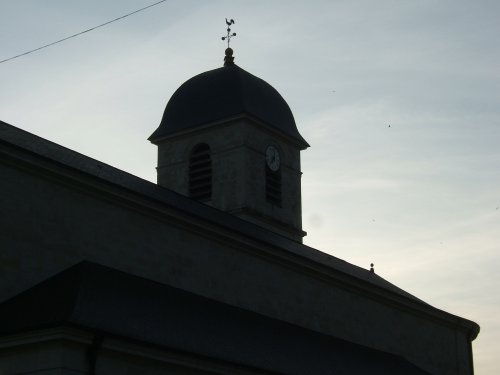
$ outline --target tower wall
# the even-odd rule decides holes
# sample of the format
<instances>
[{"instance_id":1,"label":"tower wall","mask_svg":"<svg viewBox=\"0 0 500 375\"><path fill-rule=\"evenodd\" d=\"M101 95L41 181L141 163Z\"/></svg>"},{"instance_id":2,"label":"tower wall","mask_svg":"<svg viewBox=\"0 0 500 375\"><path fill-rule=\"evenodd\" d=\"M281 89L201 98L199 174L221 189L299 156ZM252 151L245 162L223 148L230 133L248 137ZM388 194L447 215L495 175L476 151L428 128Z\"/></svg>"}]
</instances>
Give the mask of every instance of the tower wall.
<instances>
[{"instance_id":1,"label":"tower wall","mask_svg":"<svg viewBox=\"0 0 500 375\"><path fill-rule=\"evenodd\" d=\"M213 186L212 200L206 203L216 208L230 213L276 232L301 243L303 235L301 217L301 188L300 149L286 138L267 130L246 117L230 121L195 129L180 135L168 137L158 143L158 184L184 195L189 196L189 159L191 151L197 144L204 143L210 145L212 162ZM282 185L282 205L271 204L266 198L266 168L265 151L270 144L279 150L281 157L280 169Z\"/></svg>"}]
</instances>

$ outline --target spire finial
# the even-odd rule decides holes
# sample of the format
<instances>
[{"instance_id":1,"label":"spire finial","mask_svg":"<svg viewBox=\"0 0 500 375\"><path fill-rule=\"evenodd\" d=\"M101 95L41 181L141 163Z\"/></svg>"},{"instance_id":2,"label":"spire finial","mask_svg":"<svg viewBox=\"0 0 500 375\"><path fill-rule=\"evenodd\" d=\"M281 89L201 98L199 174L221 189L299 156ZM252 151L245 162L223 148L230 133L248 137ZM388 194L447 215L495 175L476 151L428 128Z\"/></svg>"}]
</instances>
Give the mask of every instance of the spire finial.
<instances>
[{"instance_id":1,"label":"spire finial","mask_svg":"<svg viewBox=\"0 0 500 375\"><path fill-rule=\"evenodd\" d=\"M231 65L233 64L234 58L232 55L233 54L233 50L229 47L230 43L230 39L235 36L236 36L236 33L231 33L231 29L230 26L236 22L232 19L228 20L226 17L227 31L227 35L221 38L224 42L227 38L227 45L228 45L225 51L224 66Z\"/></svg>"}]
</instances>

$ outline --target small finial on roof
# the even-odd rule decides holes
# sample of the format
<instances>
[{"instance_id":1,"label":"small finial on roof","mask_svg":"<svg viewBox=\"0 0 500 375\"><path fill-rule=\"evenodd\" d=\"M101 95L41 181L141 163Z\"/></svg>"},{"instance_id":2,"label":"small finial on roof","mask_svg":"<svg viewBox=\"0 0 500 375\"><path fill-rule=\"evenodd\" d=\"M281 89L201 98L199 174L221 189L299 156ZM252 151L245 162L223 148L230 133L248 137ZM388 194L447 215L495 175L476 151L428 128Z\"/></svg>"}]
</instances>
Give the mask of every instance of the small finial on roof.
<instances>
[{"instance_id":1,"label":"small finial on roof","mask_svg":"<svg viewBox=\"0 0 500 375\"><path fill-rule=\"evenodd\" d=\"M233 51L231 48L227 48L225 51L224 64L224 66L233 65L234 63Z\"/></svg>"},{"instance_id":2,"label":"small finial on roof","mask_svg":"<svg viewBox=\"0 0 500 375\"><path fill-rule=\"evenodd\" d=\"M370 273L374 273L374 265L372 262L370 265Z\"/></svg>"},{"instance_id":3,"label":"small finial on roof","mask_svg":"<svg viewBox=\"0 0 500 375\"><path fill-rule=\"evenodd\" d=\"M233 65L234 62L233 51L229 46L230 44L230 39L234 36L236 36L236 33L231 33L231 29L230 26L236 22L232 19L228 20L226 17L227 31L227 35L221 38L224 42L227 38L227 42L228 46L226 50L225 51L224 66Z\"/></svg>"}]
</instances>

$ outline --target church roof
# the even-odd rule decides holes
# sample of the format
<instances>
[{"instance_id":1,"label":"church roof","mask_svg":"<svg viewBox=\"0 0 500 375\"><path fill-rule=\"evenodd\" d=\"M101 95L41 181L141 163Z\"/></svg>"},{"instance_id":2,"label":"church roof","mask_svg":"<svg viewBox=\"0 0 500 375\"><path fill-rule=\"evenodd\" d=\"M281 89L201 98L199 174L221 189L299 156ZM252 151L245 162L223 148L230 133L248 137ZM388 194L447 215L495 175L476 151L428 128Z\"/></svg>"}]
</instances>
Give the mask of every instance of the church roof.
<instances>
[{"instance_id":1,"label":"church roof","mask_svg":"<svg viewBox=\"0 0 500 375\"><path fill-rule=\"evenodd\" d=\"M285 374L353 374L357 373L422 375L427 373L398 356L372 349L330 336L325 335L159 283L90 262L81 262L5 302L0 305L0 335L60 326L72 326L115 338L125 339L210 358Z\"/></svg>"},{"instance_id":2,"label":"church roof","mask_svg":"<svg viewBox=\"0 0 500 375\"><path fill-rule=\"evenodd\" d=\"M159 126L149 139L154 143L164 137L179 132L243 115L251 117L293 139L304 148L309 146L298 130L292 113L288 105L278 91L265 81L249 73L235 64L229 64L225 66L199 74L187 81L178 88L169 100Z\"/></svg>"},{"instance_id":3,"label":"church roof","mask_svg":"<svg viewBox=\"0 0 500 375\"><path fill-rule=\"evenodd\" d=\"M58 174L61 170L87 177L93 181L100 181L108 186L130 193L147 200L148 204L170 207L194 219L199 219L232 233L262 244L260 251L274 251L268 254L295 265L301 264L308 269L323 277L337 281L358 290L368 290L379 298L404 306L409 306L417 311L441 320L458 324L471 331L472 340L476 337L480 327L475 323L435 308L396 286L374 273L303 244L291 240L264 228L183 196L172 191L66 148L0 121L0 155L4 147L19 153L23 161L37 165L53 165Z\"/></svg>"}]
</instances>

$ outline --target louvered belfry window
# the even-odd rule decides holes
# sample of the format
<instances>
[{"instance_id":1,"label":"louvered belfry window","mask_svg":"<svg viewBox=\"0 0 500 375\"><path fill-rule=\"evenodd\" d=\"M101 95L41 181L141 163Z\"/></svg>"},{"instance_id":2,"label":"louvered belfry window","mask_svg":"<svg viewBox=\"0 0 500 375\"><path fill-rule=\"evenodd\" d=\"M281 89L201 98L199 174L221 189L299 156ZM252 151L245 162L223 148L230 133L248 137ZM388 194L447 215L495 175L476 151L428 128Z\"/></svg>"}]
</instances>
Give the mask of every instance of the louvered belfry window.
<instances>
[{"instance_id":1,"label":"louvered belfry window","mask_svg":"<svg viewBox=\"0 0 500 375\"><path fill-rule=\"evenodd\" d=\"M204 202L212 199L212 167L210 151L210 147L207 144L203 143L194 147L191 153L189 164L189 194L191 198Z\"/></svg>"},{"instance_id":2,"label":"louvered belfry window","mask_svg":"<svg viewBox=\"0 0 500 375\"><path fill-rule=\"evenodd\" d=\"M277 206L281 207L282 201L282 193L281 172L281 168L277 171L272 171L266 164L266 200L271 203Z\"/></svg>"}]
</instances>

